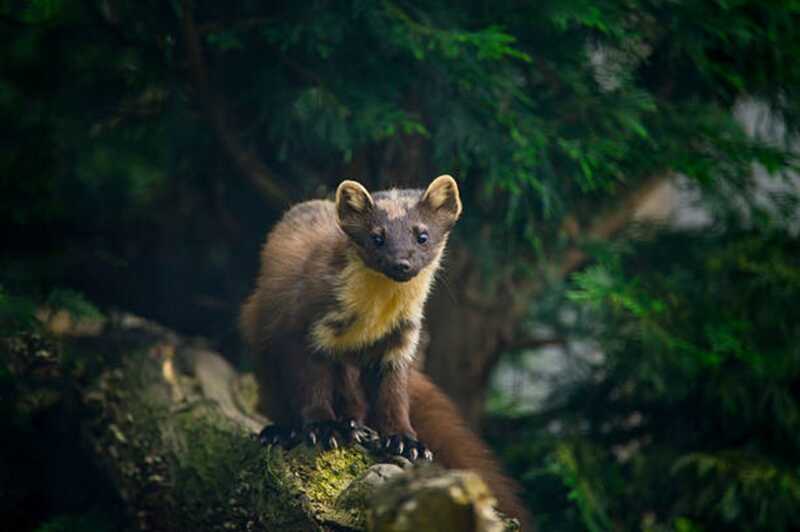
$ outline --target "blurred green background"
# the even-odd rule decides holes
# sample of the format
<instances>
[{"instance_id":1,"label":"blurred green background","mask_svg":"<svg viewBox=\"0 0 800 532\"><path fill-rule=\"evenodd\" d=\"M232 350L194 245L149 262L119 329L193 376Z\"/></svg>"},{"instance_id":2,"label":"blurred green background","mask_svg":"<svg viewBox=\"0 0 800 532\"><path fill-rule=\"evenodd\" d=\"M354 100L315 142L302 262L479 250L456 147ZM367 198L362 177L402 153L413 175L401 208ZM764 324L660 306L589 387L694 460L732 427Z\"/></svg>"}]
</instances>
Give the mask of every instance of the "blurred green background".
<instances>
[{"instance_id":1,"label":"blurred green background","mask_svg":"<svg viewBox=\"0 0 800 532\"><path fill-rule=\"evenodd\" d=\"M424 362L426 370L459 403L470 422L488 438L525 489L525 498L541 530L690 531L800 529L800 187L797 175L797 135L800 122L800 4L796 2L647 0L238 2L158 0L1 0L0 9L0 318L4 336L38 326L30 315L37 304L65 305L79 312L119 308L151 318L190 336L203 336L243 369L248 366L234 326L238 307L252 285L265 232L291 203L330 194L342 178L357 179L371 189L422 186L442 172L456 176L466 205L425 319L431 336ZM11 376L0 368L3 418L0 521L25 530L114 530L125 526L67 423L50 411L32 418L14 410Z\"/></svg>"}]
</instances>

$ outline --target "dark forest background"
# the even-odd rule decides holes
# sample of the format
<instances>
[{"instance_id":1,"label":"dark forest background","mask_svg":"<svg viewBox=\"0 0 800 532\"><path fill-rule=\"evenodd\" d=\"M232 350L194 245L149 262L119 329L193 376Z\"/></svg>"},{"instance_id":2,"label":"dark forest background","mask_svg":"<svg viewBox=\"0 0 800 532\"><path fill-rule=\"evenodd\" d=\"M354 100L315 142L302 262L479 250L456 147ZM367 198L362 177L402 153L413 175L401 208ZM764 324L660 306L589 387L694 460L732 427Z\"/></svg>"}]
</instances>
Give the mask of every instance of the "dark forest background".
<instances>
[{"instance_id":1,"label":"dark forest background","mask_svg":"<svg viewBox=\"0 0 800 532\"><path fill-rule=\"evenodd\" d=\"M265 232L292 202L329 195L343 178L357 179L371 189L423 186L436 175L450 172L460 183L465 207L425 319L430 337L423 366L491 442L520 483L541 530L718 530L800 530L800 253L796 140L800 116L800 6L796 2L643 0L299 2L152 0L2 0L0 8L0 314L4 336L39 327L32 312L42 304L82 313L123 309L154 319L188 336L202 336L243 369L248 368L235 325L239 305L252 285ZM112 530L126 526L76 442L74 430L53 411L30 416L5 399L3 413L0 520L23 530ZM7 399L18 384L0 367L0 388Z\"/></svg>"}]
</instances>

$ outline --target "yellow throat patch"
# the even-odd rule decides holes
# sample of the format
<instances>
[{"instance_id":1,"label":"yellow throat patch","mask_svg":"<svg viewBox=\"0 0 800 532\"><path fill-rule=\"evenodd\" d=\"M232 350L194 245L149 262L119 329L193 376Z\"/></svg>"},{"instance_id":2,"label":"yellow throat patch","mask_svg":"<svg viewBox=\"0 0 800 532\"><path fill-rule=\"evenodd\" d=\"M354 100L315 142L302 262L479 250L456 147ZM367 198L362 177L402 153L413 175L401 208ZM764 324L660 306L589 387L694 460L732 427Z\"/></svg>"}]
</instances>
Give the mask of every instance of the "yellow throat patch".
<instances>
[{"instance_id":1,"label":"yellow throat patch","mask_svg":"<svg viewBox=\"0 0 800 532\"><path fill-rule=\"evenodd\" d=\"M404 283L395 282L382 274L367 267L354 253L348 256L348 263L342 272L336 292L339 308L327 314L312 327L311 336L315 345L321 349L336 352L356 350L373 344L389 333L403 320L420 323L423 313L423 307L439 262L439 256L410 280ZM329 324L334 321L344 322L348 324L342 331Z\"/></svg>"}]
</instances>

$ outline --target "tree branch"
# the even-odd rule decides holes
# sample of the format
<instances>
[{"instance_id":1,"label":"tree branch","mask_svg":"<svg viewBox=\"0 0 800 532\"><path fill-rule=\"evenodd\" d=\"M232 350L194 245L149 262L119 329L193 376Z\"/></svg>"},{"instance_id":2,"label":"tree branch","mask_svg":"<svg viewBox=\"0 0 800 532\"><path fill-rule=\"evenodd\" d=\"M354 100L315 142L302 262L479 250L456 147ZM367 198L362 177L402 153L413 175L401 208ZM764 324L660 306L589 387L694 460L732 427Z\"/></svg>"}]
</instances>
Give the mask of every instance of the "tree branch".
<instances>
[{"instance_id":1,"label":"tree branch","mask_svg":"<svg viewBox=\"0 0 800 532\"><path fill-rule=\"evenodd\" d=\"M405 530L404 523L421 530L519 530L513 521L504 519L492 509L493 499L484 482L474 473L429 467L404 469L392 463L376 463L376 456L357 444L324 451L301 444L290 451L264 447L251 435L267 422L254 411L257 400L253 375L240 375L218 354L159 325L129 314L113 314L108 318L73 318L69 313L41 310L45 327L58 337L29 332L0 338L0 351L9 353L0 364L13 378L14 390L6 398L45 419L58 419L58 427L79 425L83 446L92 452L89 459L99 466L140 530L357 531L368 528L374 532ZM83 365L65 364L61 353L66 348L98 363L97 372Z\"/></svg>"},{"instance_id":2,"label":"tree branch","mask_svg":"<svg viewBox=\"0 0 800 532\"><path fill-rule=\"evenodd\" d=\"M214 92L210 84L208 69L203 53L198 30L194 18L191 0L182 0L183 31L190 72L198 95L205 110L208 119L215 131L219 141L241 173L261 195L266 202L279 209L283 209L290 204L290 197L282 187L277 184L274 174L249 150L243 145L231 122L222 97Z\"/></svg>"},{"instance_id":3,"label":"tree branch","mask_svg":"<svg viewBox=\"0 0 800 532\"><path fill-rule=\"evenodd\" d=\"M639 207L649 200L659 187L672 174L662 173L650 177L623 197L622 201L593 220L588 229L581 234L579 227L577 235L582 241L601 240L609 239L624 229L631 220ZM565 252L558 262L557 266L559 277L563 278L583 265L589 258L583 249L575 246Z\"/></svg>"},{"instance_id":4,"label":"tree branch","mask_svg":"<svg viewBox=\"0 0 800 532\"><path fill-rule=\"evenodd\" d=\"M460 299L455 305L448 299L446 291L440 290L434 294L428 316L430 327L436 334L432 335L425 368L461 406L473 426L477 426L483 410L484 391L492 370L502 355L509 351L558 344L558 340L520 338L520 321L528 313L531 302L545 287L548 279L562 279L582 266L591 258L580 246L582 242L595 239L610 239L623 230L641 207L667 178L668 174L664 173L645 180L622 194L614 206L596 216L593 221L582 228L575 221L569 229L574 241L571 246L541 259L547 265L550 275L530 276L521 279L513 277L509 271L493 285L494 292L486 294L481 273L475 269L476 259L469 249L460 246L452 250L446 271L449 278L458 279Z\"/></svg>"}]
</instances>

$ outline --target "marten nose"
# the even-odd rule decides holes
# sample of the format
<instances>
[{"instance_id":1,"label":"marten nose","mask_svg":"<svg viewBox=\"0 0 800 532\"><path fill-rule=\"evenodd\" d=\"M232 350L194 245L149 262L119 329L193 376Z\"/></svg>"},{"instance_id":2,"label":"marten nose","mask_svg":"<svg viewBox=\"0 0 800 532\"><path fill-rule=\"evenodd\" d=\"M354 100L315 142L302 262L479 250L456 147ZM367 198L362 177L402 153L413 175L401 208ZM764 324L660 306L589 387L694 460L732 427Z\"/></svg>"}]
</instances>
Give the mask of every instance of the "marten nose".
<instances>
[{"instance_id":1,"label":"marten nose","mask_svg":"<svg viewBox=\"0 0 800 532\"><path fill-rule=\"evenodd\" d=\"M394 270L400 273L408 273L411 269L411 263L407 260L397 260L393 265Z\"/></svg>"}]
</instances>

